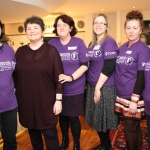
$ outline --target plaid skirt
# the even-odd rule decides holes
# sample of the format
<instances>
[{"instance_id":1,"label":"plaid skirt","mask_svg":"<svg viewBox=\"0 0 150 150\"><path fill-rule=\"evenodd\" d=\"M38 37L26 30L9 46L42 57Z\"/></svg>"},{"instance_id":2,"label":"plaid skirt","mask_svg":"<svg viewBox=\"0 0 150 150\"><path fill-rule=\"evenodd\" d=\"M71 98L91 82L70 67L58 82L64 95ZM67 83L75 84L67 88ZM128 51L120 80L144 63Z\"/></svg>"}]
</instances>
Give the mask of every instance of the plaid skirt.
<instances>
[{"instance_id":1,"label":"plaid skirt","mask_svg":"<svg viewBox=\"0 0 150 150\"><path fill-rule=\"evenodd\" d=\"M100 100L96 105L94 102L94 94L95 86L93 86L88 83L87 87L86 100L85 117L85 123L90 124L93 129L100 132L105 132L108 130L117 130L119 122L118 113L117 115L114 111L114 109L116 98L116 90L115 86L109 86L101 88L101 95Z\"/></svg>"}]
</instances>

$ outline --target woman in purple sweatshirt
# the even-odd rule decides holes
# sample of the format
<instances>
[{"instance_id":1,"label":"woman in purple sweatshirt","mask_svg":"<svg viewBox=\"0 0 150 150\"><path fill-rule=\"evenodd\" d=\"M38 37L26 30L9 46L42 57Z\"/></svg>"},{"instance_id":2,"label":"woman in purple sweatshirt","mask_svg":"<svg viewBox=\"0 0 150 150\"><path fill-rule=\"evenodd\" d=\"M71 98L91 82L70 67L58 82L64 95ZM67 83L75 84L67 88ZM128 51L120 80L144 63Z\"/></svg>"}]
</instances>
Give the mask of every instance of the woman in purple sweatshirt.
<instances>
[{"instance_id":1,"label":"woman in purple sweatshirt","mask_svg":"<svg viewBox=\"0 0 150 150\"><path fill-rule=\"evenodd\" d=\"M14 50L8 45L1 42L0 43L0 85L0 116L1 130L2 136L4 143L3 149L6 150L16 150L17 148L16 140L17 122L17 106L18 106L16 98L14 91L14 84L12 75L14 71L16 62L15 57ZM0 21L0 39L1 39L4 33L3 32L3 25Z\"/></svg>"}]
</instances>

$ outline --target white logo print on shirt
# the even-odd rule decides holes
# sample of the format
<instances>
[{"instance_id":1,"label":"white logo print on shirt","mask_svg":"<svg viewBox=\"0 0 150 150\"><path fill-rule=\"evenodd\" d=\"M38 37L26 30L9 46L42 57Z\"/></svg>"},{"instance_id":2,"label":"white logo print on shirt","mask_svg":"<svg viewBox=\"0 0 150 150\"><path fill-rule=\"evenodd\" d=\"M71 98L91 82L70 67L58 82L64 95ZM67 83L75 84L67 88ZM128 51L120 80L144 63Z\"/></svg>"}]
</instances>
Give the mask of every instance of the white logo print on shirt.
<instances>
[{"instance_id":1,"label":"white logo print on shirt","mask_svg":"<svg viewBox=\"0 0 150 150\"><path fill-rule=\"evenodd\" d=\"M73 52L71 55L71 58L74 60L78 60L78 53L77 52Z\"/></svg>"},{"instance_id":2,"label":"white logo print on shirt","mask_svg":"<svg viewBox=\"0 0 150 150\"><path fill-rule=\"evenodd\" d=\"M145 67L145 71L150 71L150 62L145 63L147 62L142 62L142 66Z\"/></svg>"},{"instance_id":3,"label":"white logo print on shirt","mask_svg":"<svg viewBox=\"0 0 150 150\"><path fill-rule=\"evenodd\" d=\"M6 61L4 62L0 62L0 71L4 71L14 69L15 68L15 64L17 64L13 61Z\"/></svg>"},{"instance_id":4,"label":"white logo print on shirt","mask_svg":"<svg viewBox=\"0 0 150 150\"><path fill-rule=\"evenodd\" d=\"M118 56L117 59L116 63L121 64L131 65L133 63L134 59L131 57L122 56Z\"/></svg>"}]
</instances>

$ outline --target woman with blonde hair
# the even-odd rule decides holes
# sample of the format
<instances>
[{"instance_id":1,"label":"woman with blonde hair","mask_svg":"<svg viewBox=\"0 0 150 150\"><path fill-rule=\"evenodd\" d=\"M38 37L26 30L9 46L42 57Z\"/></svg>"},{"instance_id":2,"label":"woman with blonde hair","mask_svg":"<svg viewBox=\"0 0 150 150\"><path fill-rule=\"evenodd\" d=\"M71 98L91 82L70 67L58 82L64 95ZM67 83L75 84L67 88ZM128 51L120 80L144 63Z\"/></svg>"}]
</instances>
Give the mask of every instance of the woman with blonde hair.
<instances>
[{"instance_id":1,"label":"woman with blonde hair","mask_svg":"<svg viewBox=\"0 0 150 150\"><path fill-rule=\"evenodd\" d=\"M86 123L90 124L92 128L96 130L99 136L101 143L102 144L92 149L94 150L110 150L111 148L111 143L109 137L109 130L111 129L116 130L118 126L118 117L114 112L114 108L116 96L116 92L114 76L114 71L116 62L116 58L118 54L118 47L114 39L108 35L108 33L109 25L107 16L104 14L99 14L94 18L93 23L93 37L92 41L89 45L88 50L88 54L90 58L89 67L87 78L88 83L87 88L86 100L86 104L85 123Z\"/></svg>"}]
</instances>

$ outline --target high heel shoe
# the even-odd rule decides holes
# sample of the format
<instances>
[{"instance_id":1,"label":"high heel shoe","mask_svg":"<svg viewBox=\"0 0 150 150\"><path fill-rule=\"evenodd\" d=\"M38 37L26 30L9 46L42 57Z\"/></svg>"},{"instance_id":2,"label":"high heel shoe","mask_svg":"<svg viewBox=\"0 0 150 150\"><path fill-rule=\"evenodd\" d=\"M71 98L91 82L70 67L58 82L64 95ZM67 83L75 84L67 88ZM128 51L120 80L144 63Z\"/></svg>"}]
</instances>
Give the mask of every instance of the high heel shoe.
<instances>
[{"instance_id":1,"label":"high heel shoe","mask_svg":"<svg viewBox=\"0 0 150 150\"><path fill-rule=\"evenodd\" d=\"M61 147L60 146L61 150L66 150L69 146L69 138L63 137Z\"/></svg>"}]
</instances>

